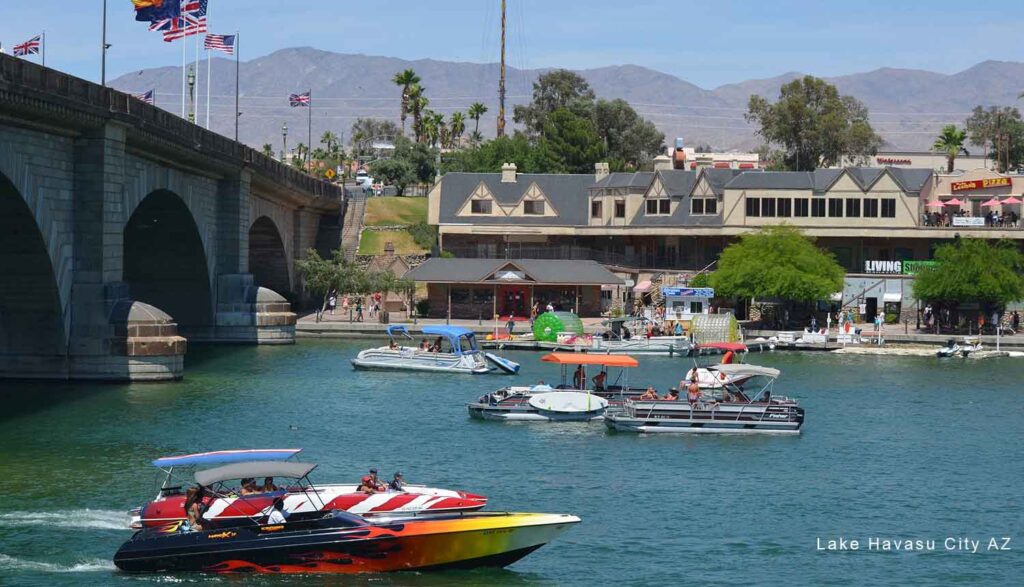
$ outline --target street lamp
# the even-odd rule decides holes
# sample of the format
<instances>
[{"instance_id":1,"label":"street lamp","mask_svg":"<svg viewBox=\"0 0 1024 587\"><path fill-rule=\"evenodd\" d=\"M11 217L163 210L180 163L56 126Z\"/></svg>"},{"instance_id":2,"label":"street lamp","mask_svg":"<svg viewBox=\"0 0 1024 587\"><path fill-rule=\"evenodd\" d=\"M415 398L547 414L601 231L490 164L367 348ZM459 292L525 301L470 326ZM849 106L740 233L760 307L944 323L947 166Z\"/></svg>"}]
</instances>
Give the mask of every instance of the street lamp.
<instances>
[{"instance_id":1,"label":"street lamp","mask_svg":"<svg viewBox=\"0 0 1024 587\"><path fill-rule=\"evenodd\" d=\"M281 161L285 163L285 159L287 152L287 141L288 127L286 121L282 126L283 147L281 154Z\"/></svg>"},{"instance_id":2,"label":"street lamp","mask_svg":"<svg viewBox=\"0 0 1024 587\"><path fill-rule=\"evenodd\" d=\"M194 89L196 78L194 68L190 66L187 76L187 80L189 91L189 111L188 118L189 122L195 122L194 101Z\"/></svg>"}]
</instances>

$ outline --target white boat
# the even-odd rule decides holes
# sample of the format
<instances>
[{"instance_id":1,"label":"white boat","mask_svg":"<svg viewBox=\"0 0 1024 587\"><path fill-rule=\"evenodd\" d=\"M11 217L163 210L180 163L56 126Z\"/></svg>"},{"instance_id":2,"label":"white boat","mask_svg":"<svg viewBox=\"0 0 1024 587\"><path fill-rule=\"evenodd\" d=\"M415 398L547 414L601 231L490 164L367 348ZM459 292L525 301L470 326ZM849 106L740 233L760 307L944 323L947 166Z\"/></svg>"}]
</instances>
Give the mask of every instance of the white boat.
<instances>
[{"instance_id":1,"label":"white boat","mask_svg":"<svg viewBox=\"0 0 1024 587\"><path fill-rule=\"evenodd\" d=\"M425 326L422 330L423 334L432 337L437 336L430 351L418 347L401 345L395 339L395 334L402 334L410 341L414 341L404 326L394 325L387 328L387 332L391 340L389 345L360 351L352 360L353 368L380 370L402 370L436 372L480 374L487 373L491 370L484 356L478 348L474 333L469 329L453 326Z\"/></svg>"},{"instance_id":2,"label":"white boat","mask_svg":"<svg viewBox=\"0 0 1024 587\"><path fill-rule=\"evenodd\" d=\"M693 367L686 374L683 380L689 382L696 376L698 384L701 389L721 389L726 378L724 373L705 366L700 366L695 358ZM739 362L736 358L739 354L748 352L747 346L741 343L720 342L722 343L706 343L695 346L693 356L698 356L708 352L719 352L724 354L720 363L725 364ZM732 381L736 384L741 385L755 375L751 375L738 376Z\"/></svg>"},{"instance_id":3,"label":"white boat","mask_svg":"<svg viewBox=\"0 0 1024 587\"><path fill-rule=\"evenodd\" d=\"M936 353L937 357L944 358L956 356L960 353L960 347L955 340L955 339L950 338L943 347L939 348Z\"/></svg>"},{"instance_id":4,"label":"white boat","mask_svg":"<svg viewBox=\"0 0 1024 587\"><path fill-rule=\"evenodd\" d=\"M773 395L772 390L775 379L781 374L777 369L743 364L728 364L709 367L711 371L726 374L725 384L719 393L703 392L698 400L692 403L683 398L676 400L626 400L621 411L606 413L604 422L611 429L623 432L650 433L694 433L765 434L799 434L804 420L804 411L793 399ZM767 379L763 387L752 386L757 391L745 391L744 386L733 383L733 378L747 377L746 384L750 385L754 377Z\"/></svg>"},{"instance_id":5,"label":"white boat","mask_svg":"<svg viewBox=\"0 0 1024 587\"><path fill-rule=\"evenodd\" d=\"M607 353L628 354L681 355L685 356L691 353L694 345L686 335L647 336L642 331L645 320L633 318L623 318L619 319L610 319L604 323L609 328L600 336L593 336L589 346L575 345L571 347L565 346L567 350ZM627 323L633 324L635 332L629 330Z\"/></svg>"}]
</instances>

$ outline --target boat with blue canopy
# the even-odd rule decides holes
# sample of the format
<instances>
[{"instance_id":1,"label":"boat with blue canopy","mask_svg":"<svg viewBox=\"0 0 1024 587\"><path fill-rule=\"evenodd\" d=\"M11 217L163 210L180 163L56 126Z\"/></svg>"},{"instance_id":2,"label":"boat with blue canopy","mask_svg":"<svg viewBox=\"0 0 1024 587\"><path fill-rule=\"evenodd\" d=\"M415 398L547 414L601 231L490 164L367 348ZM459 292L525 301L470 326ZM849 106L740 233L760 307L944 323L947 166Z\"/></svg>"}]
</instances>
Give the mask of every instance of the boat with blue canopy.
<instances>
[{"instance_id":1,"label":"boat with blue canopy","mask_svg":"<svg viewBox=\"0 0 1024 587\"><path fill-rule=\"evenodd\" d=\"M363 350L352 360L353 367L360 369L397 370L481 374L491 370L484 355L479 349L474 332L466 328L448 325L424 326L421 331L426 337L420 345L412 346L415 340L404 326L392 325L386 329L389 339L389 345Z\"/></svg>"}]
</instances>

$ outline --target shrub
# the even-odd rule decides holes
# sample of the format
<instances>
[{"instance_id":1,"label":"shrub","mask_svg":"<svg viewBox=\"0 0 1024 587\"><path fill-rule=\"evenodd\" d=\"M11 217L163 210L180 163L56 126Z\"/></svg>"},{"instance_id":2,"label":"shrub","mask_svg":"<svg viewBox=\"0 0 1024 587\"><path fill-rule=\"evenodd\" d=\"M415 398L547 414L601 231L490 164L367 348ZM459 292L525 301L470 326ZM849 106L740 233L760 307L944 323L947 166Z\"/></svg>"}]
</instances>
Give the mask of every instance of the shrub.
<instances>
[{"instance_id":1,"label":"shrub","mask_svg":"<svg viewBox=\"0 0 1024 587\"><path fill-rule=\"evenodd\" d=\"M416 243L418 245L424 249L428 250L432 250L437 241L437 229L425 222L419 222L408 227L408 231Z\"/></svg>"},{"instance_id":2,"label":"shrub","mask_svg":"<svg viewBox=\"0 0 1024 587\"><path fill-rule=\"evenodd\" d=\"M894 313L887 313L884 318L885 324L898 324L899 320L899 315Z\"/></svg>"},{"instance_id":3,"label":"shrub","mask_svg":"<svg viewBox=\"0 0 1024 587\"><path fill-rule=\"evenodd\" d=\"M425 317L429 315L430 307L429 300L423 299L416 302L415 307L417 316L421 317Z\"/></svg>"}]
</instances>

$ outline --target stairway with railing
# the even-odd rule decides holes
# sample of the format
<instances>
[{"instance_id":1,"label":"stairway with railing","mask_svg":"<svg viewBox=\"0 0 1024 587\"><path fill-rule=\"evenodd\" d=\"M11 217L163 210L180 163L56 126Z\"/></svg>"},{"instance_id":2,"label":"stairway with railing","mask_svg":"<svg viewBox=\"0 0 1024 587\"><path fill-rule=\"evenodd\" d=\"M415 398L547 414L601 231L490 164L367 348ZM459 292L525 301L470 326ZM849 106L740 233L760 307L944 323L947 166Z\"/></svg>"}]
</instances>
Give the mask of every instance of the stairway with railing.
<instances>
[{"instance_id":1,"label":"stairway with railing","mask_svg":"<svg viewBox=\"0 0 1024 587\"><path fill-rule=\"evenodd\" d=\"M357 189L350 197L347 203L341 237L341 247L346 260L354 261L358 252L358 248L362 229L367 200L365 195Z\"/></svg>"}]
</instances>

